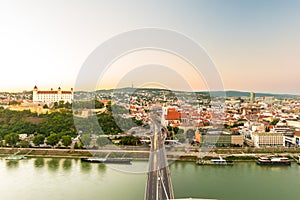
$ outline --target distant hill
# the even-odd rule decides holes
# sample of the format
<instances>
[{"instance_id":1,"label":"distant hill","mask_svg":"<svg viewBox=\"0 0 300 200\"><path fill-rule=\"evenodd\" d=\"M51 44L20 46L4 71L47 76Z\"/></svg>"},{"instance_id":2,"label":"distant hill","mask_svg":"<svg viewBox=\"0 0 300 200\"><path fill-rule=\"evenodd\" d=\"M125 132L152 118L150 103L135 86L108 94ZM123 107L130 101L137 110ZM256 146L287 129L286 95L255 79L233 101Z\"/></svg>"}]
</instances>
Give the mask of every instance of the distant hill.
<instances>
[{"instance_id":1,"label":"distant hill","mask_svg":"<svg viewBox=\"0 0 300 200\"><path fill-rule=\"evenodd\" d=\"M250 92L241 91L227 90L227 91L210 91L212 92L206 91L200 91L195 93L205 95L221 96L224 96L224 92L225 92L226 96L229 97L248 97L250 96ZM121 92L119 91L125 92L129 92L129 93L133 92L137 90L142 90L151 92L152 91L162 92L171 91L167 89L151 88L131 88L129 87L127 88L110 89L106 90L97 90L98 93ZM281 99L284 98L300 98L300 95L284 94L264 93L255 93L255 97L270 97L275 96L273 97ZM181 93L184 91L173 91L176 93Z\"/></svg>"},{"instance_id":2,"label":"distant hill","mask_svg":"<svg viewBox=\"0 0 300 200\"><path fill-rule=\"evenodd\" d=\"M265 93L255 93L255 97L270 97L274 96L276 98L299 98L300 96L300 95L284 94ZM238 91L225 91L226 95L226 96L231 97L248 97L250 96L250 92ZM216 96L220 96L225 92L217 91L213 91L212 94Z\"/></svg>"}]
</instances>

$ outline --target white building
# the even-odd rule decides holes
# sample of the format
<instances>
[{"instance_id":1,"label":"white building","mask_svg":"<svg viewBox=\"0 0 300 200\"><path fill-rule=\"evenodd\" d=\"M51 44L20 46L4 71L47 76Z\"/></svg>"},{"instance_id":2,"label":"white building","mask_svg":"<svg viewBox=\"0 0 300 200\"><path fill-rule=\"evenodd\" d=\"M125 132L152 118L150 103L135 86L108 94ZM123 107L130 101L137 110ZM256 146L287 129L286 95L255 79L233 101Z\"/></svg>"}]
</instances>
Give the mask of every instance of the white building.
<instances>
[{"instance_id":1,"label":"white building","mask_svg":"<svg viewBox=\"0 0 300 200\"><path fill-rule=\"evenodd\" d=\"M253 142L255 147L270 146L284 146L284 138L283 134L279 133L256 133L254 134L253 135Z\"/></svg>"},{"instance_id":2,"label":"white building","mask_svg":"<svg viewBox=\"0 0 300 200\"><path fill-rule=\"evenodd\" d=\"M300 128L300 121L296 119L286 119L286 122L287 126L291 126L296 128Z\"/></svg>"},{"instance_id":3,"label":"white building","mask_svg":"<svg viewBox=\"0 0 300 200\"><path fill-rule=\"evenodd\" d=\"M73 89L72 87L70 91L62 91L60 87L56 91L51 88L51 90L49 91L39 91L36 85L33 90L33 102L36 103L43 103L50 104L50 103L62 101L72 103L73 99Z\"/></svg>"}]
</instances>

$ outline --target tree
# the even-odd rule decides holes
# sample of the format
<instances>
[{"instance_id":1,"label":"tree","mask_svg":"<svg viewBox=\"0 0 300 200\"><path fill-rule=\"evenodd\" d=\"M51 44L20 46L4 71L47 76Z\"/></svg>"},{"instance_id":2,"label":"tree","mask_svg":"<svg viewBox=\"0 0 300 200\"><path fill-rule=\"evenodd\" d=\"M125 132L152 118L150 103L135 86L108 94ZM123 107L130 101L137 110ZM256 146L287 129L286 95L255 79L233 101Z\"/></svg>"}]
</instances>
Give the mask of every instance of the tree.
<instances>
[{"instance_id":1,"label":"tree","mask_svg":"<svg viewBox=\"0 0 300 200\"><path fill-rule=\"evenodd\" d=\"M8 144L12 146L13 148L16 144L20 139L19 140L19 135L16 133L10 133L6 135L5 135L4 139L5 139L6 144Z\"/></svg>"},{"instance_id":2,"label":"tree","mask_svg":"<svg viewBox=\"0 0 300 200\"><path fill-rule=\"evenodd\" d=\"M80 142L75 142L74 147L74 149L82 149L83 147L83 146L82 142L78 141Z\"/></svg>"},{"instance_id":3,"label":"tree","mask_svg":"<svg viewBox=\"0 0 300 200\"><path fill-rule=\"evenodd\" d=\"M54 102L54 107L53 105L54 109L58 108L58 102Z\"/></svg>"},{"instance_id":4,"label":"tree","mask_svg":"<svg viewBox=\"0 0 300 200\"><path fill-rule=\"evenodd\" d=\"M36 135L33 139L33 142L35 146L40 146L38 145L44 144L45 138L45 136L41 134Z\"/></svg>"},{"instance_id":5,"label":"tree","mask_svg":"<svg viewBox=\"0 0 300 200\"><path fill-rule=\"evenodd\" d=\"M271 123L270 121L270 125L276 125L279 121L279 119L274 119Z\"/></svg>"},{"instance_id":6,"label":"tree","mask_svg":"<svg viewBox=\"0 0 300 200\"><path fill-rule=\"evenodd\" d=\"M111 101L109 101L106 106L107 110L111 112L112 110L112 105Z\"/></svg>"},{"instance_id":7,"label":"tree","mask_svg":"<svg viewBox=\"0 0 300 200\"><path fill-rule=\"evenodd\" d=\"M124 136L120 138L120 144L125 145L137 145L141 144L140 139L138 137L132 136Z\"/></svg>"},{"instance_id":8,"label":"tree","mask_svg":"<svg viewBox=\"0 0 300 200\"><path fill-rule=\"evenodd\" d=\"M195 130L191 129L188 129L186 135L187 138L192 139L194 138L195 134Z\"/></svg>"},{"instance_id":9,"label":"tree","mask_svg":"<svg viewBox=\"0 0 300 200\"><path fill-rule=\"evenodd\" d=\"M22 148L29 148L30 147L30 143L27 141L20 141L18 144L19 147Z\"/></svg>"},{"instance_id":10,"label":"tree","mask_svg":"<svg viewBox=\"0 0 300 200\"><path fill-rule=\"evenodd\" d=\"M11 102L10 100L9 105L20 105L21 103L22 102L18 102L14 100L12 101Z\"/></svg>"},{"instance_id":11,"label":"tree","mask_svg":"<svg viewBox=\"0 0 300 200\"><path fill-rule=\"evenodd\" d=\"M66 147L70 145L72 142L71 136L67 135L64 136L63 137L62 135L61 140L64 146L66 146Z\"/></svg>"},{"instance_id":12,"label":"tree","mask_svg":"<svg viewBox=\"0 0 300 200\"><path fill-rule=\"evenodd\" d=\"M91 138L89 134L83 134L80 138L82 142L85 146L89 146L91 141Z\"/></svg>"},{"instance_id":13,"label":"tree","mask_svg":"<svg viewBox=\"0 0 300 200\"><path fill-rule=\"evenodd\" d=\"M179 129L177 133L178 134L184 134L184 130L183 129Z\"/></svg>"},{"instance_id":14,"label":"tree","mask_svg":"<svg viewBox=\"0 0 300 200\"><path fill-rule=\"evenodd\" d=\"M58 108L63 108L64 106L64 100L60 100L58 103Z\"/></svg>"},{"instance_id":15,"label":"tree","mask_svg":"<svg viewBox=\"0 0 300 200\"><path fill-rule=\"evenodd\" d=\"M57 134L53 133L51 134L46 139L46 144L50 145L54 147L59 141L59 138Z\"/></svg>"},{"instance_id":16,"label":"tree","mask_svg":"<svg viewBox=\"0 0 300 200\"><path fill-rule=\"evenodd\" d=\"M179 128L177 127L173 127L173 130L175 134L177 134L179 130Z\"/></svg>"},{"instance_id":17,"label":"tree","mask_svg":"<svg viewBox=\"0 0 300 200\"><path fill-rule=\"evenodd\" d=\"M106 145L110 143L110 140L106 137L98 137L96 141L97 145L99 145L101 147Z\"/></svg>"},{"instance_id":18,"label":"tree","mask_svg":"<svg viewBox=\"0 0 300 200\"><path fill-rule=\"evenodd\" d=\"M178 141L182 143L185 142L186 139L185 138L184 134L176 134L176 136L175 136L178 140Z\"/></svg>"},{"instance_id":19,"label":"tree","mask_svg":"<svg viewBox=\"0 0 300 200\"><path fill-rule=\"evenodd\" d=\"M72 104L68 102L67 101L64 105L65 108L67 109L71 109L72 108Z\"/></svg>"},{"instance_id":20,"label":"tree","mask_svg":"<svg viewBox=\"0 0 300 200\"><path fill-rule=\"evenodd\" d=\"M95 100L95 107L96 109L100 109L104 107L104 104L101 102L97 100Z\"/></svg>"}]
</instances>

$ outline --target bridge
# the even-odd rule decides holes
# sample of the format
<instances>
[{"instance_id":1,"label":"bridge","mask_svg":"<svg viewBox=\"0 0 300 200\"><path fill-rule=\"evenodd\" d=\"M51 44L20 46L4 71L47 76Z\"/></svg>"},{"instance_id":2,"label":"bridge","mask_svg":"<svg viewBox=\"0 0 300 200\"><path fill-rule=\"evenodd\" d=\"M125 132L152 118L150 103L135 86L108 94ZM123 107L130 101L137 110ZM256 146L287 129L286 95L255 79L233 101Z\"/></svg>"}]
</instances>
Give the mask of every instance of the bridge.
<instances>
[{"instance_id":1,"label":"bridge","mask_svg":"<svg viewBox=\"0 0 300 200\"><path fill-rule=\"evenodd\" d=\"M164 133L161 129L159 124L153 120L154 128L153 126L154 135L150 136L151 142L151 147L149 159L149 164L145 196L145 200L163 200L174 199L174 197L172 185L169 168L164 145L165 140ZM162 130L167 131L166 128Z\"/></svg>"},{"instance_id":2,"label":"bridge","mask_svg":"<svg viewBox=\"0 0 300 200\"><path fill-rule=\"evenodd\" d=\"M153 125L152 130L154 134L150 136L151 144L151 148L149 158L149 166L148 170L146 187L145 196L144 200L175 200L172 185L168 163L164 144L166 136L167 130L165 127L161 127L160 123L152 117L151 117ZM185 198L192 200L199 200L201 199L195 198ZM205 200L204 198L200 200ZM183 200L185 199L180 199Z\"/></svg>"}]
</instances>

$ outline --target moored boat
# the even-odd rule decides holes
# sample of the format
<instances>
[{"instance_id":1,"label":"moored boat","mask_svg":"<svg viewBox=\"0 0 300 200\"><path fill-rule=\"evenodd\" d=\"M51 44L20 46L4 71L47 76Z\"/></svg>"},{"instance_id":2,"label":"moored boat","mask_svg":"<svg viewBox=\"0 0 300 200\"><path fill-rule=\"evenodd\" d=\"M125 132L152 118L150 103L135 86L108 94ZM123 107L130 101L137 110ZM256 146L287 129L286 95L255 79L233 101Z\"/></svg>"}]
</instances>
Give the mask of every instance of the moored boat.
<instances>
[{"instance_id":1,"label":"moored boat","mask_svg":"<svg viewBox=\"0 0 300 200\"><path fill-rule=\"evenodd\" d=\"M224 159L213 159L209 160L198 160L196 163L196 164L201 165L208 165L223 166L231 166L233 165L233 161L228 161Z\"/></svg>"},{"instance_id":2,"label":"moored boat","mask_svg":"<svg viewBox=\"0 0 300 200\"><path fill-rule=\"evenodd\" d=\"M26 157L21 155L13 155L5 157L5 160L19 160L26 159Z\"/></svg>"},{"instance_id":3,"label":"moored boat","mask_svg":"<svg viewBox=\"0 0 300 200\"><path fill-rule=\"evenodd\" d=\"M291 165L291 161L287 158L283 157L261 157L257 160L257 164L260 165L281 165L286 166Z\"/></svg>"},{"instance_id":4,"label":"moored boat","mask_svg":"<svg viewBox=\"0 0 300 200\"><path fill-rule=\"evenodd\" d=\"M119 164L131 164L131 159L119 158L81 158L81 161L85 162L96 163L102 163Z\"/></svg>"}]
</instances>

